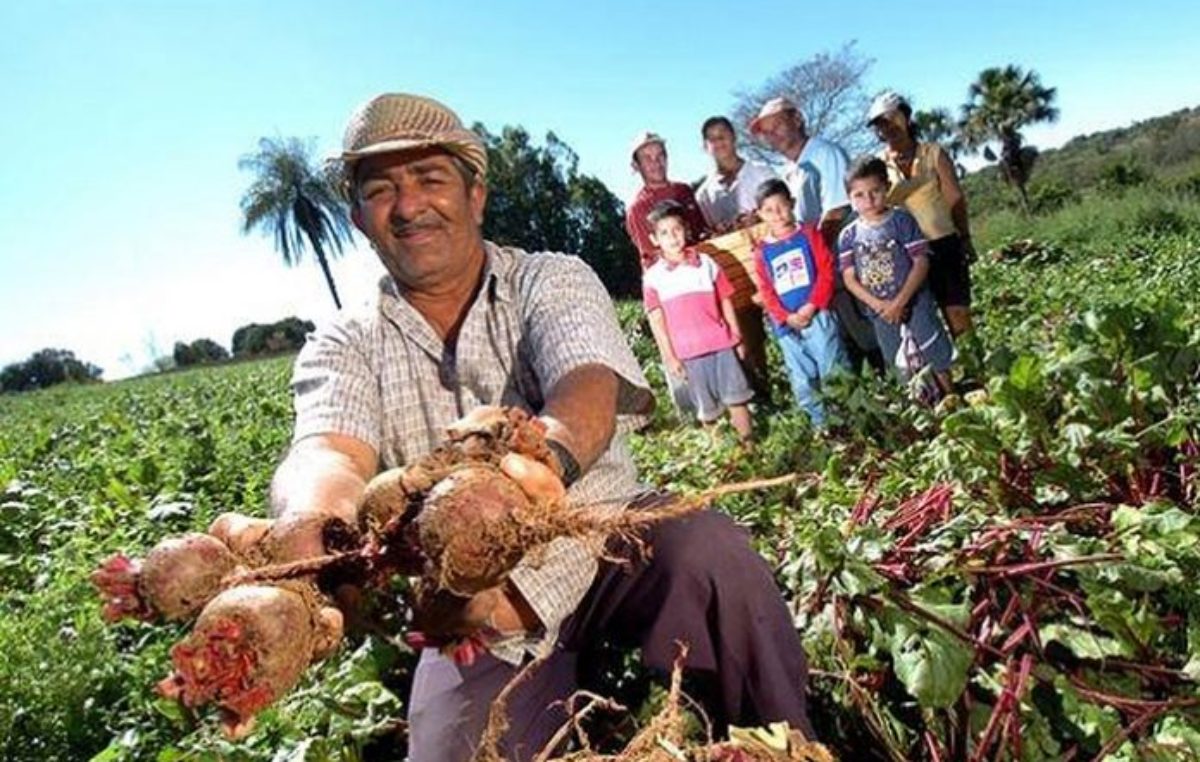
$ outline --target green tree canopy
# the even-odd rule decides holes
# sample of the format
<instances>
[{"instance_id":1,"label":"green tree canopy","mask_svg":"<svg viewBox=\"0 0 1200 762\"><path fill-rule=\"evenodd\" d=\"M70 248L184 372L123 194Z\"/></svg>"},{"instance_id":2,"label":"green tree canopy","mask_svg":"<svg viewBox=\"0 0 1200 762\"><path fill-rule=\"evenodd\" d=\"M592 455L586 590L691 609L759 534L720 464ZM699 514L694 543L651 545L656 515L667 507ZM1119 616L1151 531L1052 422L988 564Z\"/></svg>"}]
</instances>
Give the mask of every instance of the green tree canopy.
<instances>
[{"instance_id":1,"label":"green tree canopy","mask_svg":"<svg viewBox=\"0 0 1200 762\"><path fill-rule=\"evenodd\" d=\"M328 257L341 255L343 243L351 239L352 233L347 206L328 175L314 164L311 145L296 138L261 138L258 153L246 155L239 160L239 168L255 173L255 179L242 198L243 234L257 228L274 236L275 246L288 266L298 264L307 245L311 247L325 278L336 307L340 310L341 304L329 265Z\"/></svg>"},{"instance_id":2,"label":"green tree canopy","mask_svg":"<svg viewBox=\"0 0 1200 762\"><path fill-rule=\"evenodd\" d=\"M479 123L472 128L484 139L488 152L488 177L489 199L483 229L485 237L498 243L519 246L531 251L558 251L580 255L595 270L610 293L616 297L637 294L640 287L640 270L636 253L623 228L624 207L599 179L579 173L577 155L551 132L547 134L544 145L535 145L527 131L520 127L505 126L499 134L493 134Z\"/></svg>"},{"instance_id":3,"label":"green tree canopy","mask_svg":"<svg viewBox=\"0 0 1200 762\"><path fill-rule=\"evenodd\" d=\"M252 323L239 327L234 333L231 340L232 353L236 357L241 358L286 351L297 350L302 347L308 334L315 329L315 323L291 316L271 324Z\"/></svg>"},{"instance_id":4,"label":"green tree canopy","mask_svg":"<svg viewBox=\"0 0 1200 762\"><path fill-rule=\"evenodd\" d=\"M220 362L228 360L231 354L222 346L209 338L201 338L189 343L180 341L175 344L173 350L173 358L176 367L187 367L193 365Z\"/></svg>"},{"instance_id":5,"label":"green tree canopy","mask_svg":"<svg viewBox=\"0 0 1200 762\"><path fill-rule=\"evenodd\" d=\"M1026 187L1037 157L1037 148L1025 145L1022 130L1029 125L1056 120L1060 112L1053 106L1057 90L1043 86L1036 72L1023 70L1014 65L984 69L969 90L969 99L962 107L960 130L965 147L972 151L983 149L983 155L989 160L996 160L996 155L987 144L998 141L1000 148L999 162L1002 177L1018 191L1023 208L1028 212L1029 202Z\"/></svg>"},{"instance_id":6,"label":"green tree canopy","mask_svg":"<svg viewBox=\"0 0 1200 762\"><path fill-rule=\"evenodd\" d=\"M27 391L44 388L68 381L87 382L98 380L102 374L102 369L96 365L78 360L70 350L46 348L36 352L23 362L10 364L0 371L0 391Z\"/></svg>"}]
</instances>

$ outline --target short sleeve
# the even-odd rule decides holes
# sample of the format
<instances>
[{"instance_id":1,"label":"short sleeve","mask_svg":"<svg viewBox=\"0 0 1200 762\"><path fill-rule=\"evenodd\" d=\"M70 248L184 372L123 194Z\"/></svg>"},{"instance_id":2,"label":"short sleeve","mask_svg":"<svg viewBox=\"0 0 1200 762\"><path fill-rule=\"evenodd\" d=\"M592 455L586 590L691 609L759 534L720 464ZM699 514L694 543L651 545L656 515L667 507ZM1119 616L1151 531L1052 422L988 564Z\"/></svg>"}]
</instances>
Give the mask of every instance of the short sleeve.
<instances>
[{"instance_id":1,"label":"short sleeve","mask_svg":"<svg viewBox=\"0 0 1200 762\"><path fill-rule=\"evenodd\" d=\"M713 280L716 294L719 299L731 298L734 294L735 290L732 284L724 271L713 261L709 259L709 265L713 273Z\"/></svg>"},{"instance_id":2,"label":"short sleeve","mask_svg":"<svg viewBox=\"0 0 1200 762\"><path fill-rule=\"evenodd\" d=\"M897 210L895 214L898 237L904 244L906 250L911 257L926 256L928 252L928 244L915 219L912 215L902 210Z\"/></svg>"},{"instance_id":3,"label":"short sleeve","mask_svg":"<svg viewBox=\"0 0 1200 762\"><path fill-rule=\"evenodd\" d=\"M837 251L838 267L839 270L844 270L853 266L853 249L855 240L854 229L853 225L849 225L840 232L838 239Z\"/></svg>"},{"instance_id":4,"label":"short sleeve","mask_svg":"<svg viewBox=\"0 0 1200 762\"><path fill-rule=\"evenodd\" d=\"M519 290L526 333L529 341L528 359L544 390L550 390L571 371L584 365L601 364L613 370L621 381L618 397L618 415L647 413L653 408L653 395L620 327L613 303L594 271L581 258L557 254L539 254L531 256L520 278Z\"/></svg>"},{"instance_id":5,"label":"short sleeve","mask_svg":"<svg viewBox=\"0 0 1200 762\"><path fill-rule=\"evenodd\" d=\"M643 278L643 302L646 313L661 307L661 300L657 290L650 281L648 271Z\"/></svg>"},{"instance_id":6,"label":"short sleeve","mask_svg":"<svg viewBox=\"0 0 1200 762\"><path fill-rule=\"evenodd\" d=\"M342 322L322 326L309 336L294 365L292 383L296 418L293 442L311 435L333 433L347 435L363 441L379 452L382 439L382 405L377 373L371 367L365 348L367 344L363 326L356 322Z\"/></svg>"}]
</instances>

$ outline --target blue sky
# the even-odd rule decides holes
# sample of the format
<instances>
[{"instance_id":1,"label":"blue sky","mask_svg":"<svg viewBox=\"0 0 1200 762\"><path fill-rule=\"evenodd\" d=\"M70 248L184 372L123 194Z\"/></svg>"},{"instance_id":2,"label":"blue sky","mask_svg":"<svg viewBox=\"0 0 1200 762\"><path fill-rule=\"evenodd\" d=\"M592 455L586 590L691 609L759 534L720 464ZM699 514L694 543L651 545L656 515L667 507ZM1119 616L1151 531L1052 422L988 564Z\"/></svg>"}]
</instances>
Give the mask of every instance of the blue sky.
<instances>
[{"instance_id":1,"label":"blue sky","mask_svg":"<svg viewBox=\"0 0 1200 762\"><path fill-rule=\"evenodd\" d=\"M0 3L0 147L0 304L6 328L0 335L0 366L46 346L67 347L117 378L146 365L150 351L168 352L175 341L208 336L227 346L235 327L294 314L318 320L332 313L330 300L313 262L285 270L268 237L240 235L238 202L250 179L236 164L265 135L312 137L322 154L337 149L345 119L356 105L380 91L397 90L430 94L492 129L519 123L538 136L551 129L579 154L582 171L598 176L624 198L638 185L626 162L626 146L637 130L654 129L668 139L673 176L692 180L708 168L696 132L704 117L729 110L735 88L756 86L785 67L851 40L874 61L867 89L893 87L912 94L918 107L957 106L980 69L1011 62L1034 69L1059 92L1060 123L1029 131L1030 141L1042 146L1200 103L1200 48L1194 42L1200 3L1177 0L1150 3L1061 1L816 3L693 0L687 3L583 2L390 2L38 0ZM335 266L339 285L351 303L368 301L378 268L368 247L361 243Z\"/></svg>"}]
</instances>

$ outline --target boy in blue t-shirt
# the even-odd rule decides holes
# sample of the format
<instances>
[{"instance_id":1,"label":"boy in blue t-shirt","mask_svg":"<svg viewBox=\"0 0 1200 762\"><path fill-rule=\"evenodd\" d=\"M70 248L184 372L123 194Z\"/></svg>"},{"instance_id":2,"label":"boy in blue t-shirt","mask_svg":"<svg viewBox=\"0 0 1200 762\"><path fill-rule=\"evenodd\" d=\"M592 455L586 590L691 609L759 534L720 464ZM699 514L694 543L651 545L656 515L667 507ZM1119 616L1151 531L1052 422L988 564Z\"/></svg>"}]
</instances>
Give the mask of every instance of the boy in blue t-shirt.
<instances>
[{"instance_id":1,"label":"boy in blue t-shirt","mask_svg":"<svg viewBox=\"0 0 1200 762\"><path fill-rule=\"evenodd\" d=\"M878 157L862 157L855 162L847 173L846 183L851 203L858 215L840 234L838 247L840 267L847 290L869 310L873 327L885 359L892 362L901 348L901 326L907 326L921 357L907 358L908 362L931 365L941 392L949 393L952 388L948 372L953 358L953 347L938 316L937 309L926 281L929 266L927 242L913 217L902 209L887 206L886 198L889 188L886 164Z\"/></svg>"},{"instance_id":2,"label":"boy in blue t-shirt","mask_svg":"<svg viewBox=\"0 0 1200 762\"><path fill-rule=\"evenodd\" d=\"M834 260L816 223L796 223L794 202L787 185L782 180L772 179L762 183L757 194L758 214L767 223L768 235L755 246L754 260L763 307L772 321L797 403L808 415L815 428L824 427L824 408L816 393L821 380L845 367L846 359L835 316L829 311L834 289Z\"/></svg>"}]
</instances>

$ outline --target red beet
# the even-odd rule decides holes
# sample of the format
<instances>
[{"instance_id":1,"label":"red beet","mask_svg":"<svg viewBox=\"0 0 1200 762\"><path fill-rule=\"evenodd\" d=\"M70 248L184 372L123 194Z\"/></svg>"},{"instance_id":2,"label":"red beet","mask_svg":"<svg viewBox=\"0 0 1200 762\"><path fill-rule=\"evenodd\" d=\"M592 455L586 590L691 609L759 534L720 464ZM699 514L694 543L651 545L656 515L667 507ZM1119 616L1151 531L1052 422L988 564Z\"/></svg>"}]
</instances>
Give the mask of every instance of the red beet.
<instances>
[{"instance_id":1,"label":"red beet","mask_svg":"<svg viewBox=\"0 0 1200 762\"><path fill-rule=\"evenodd\" d=\"M194 615L220 591L222 579L237 567L237 559L221 541L207 534L191 533L164 540L150 550L144 559L130 559L119 553L106 561L90 578L105 597L104 616L111 622L126 616L147 620L159 617L169 620L184 620Z\"/></svg>"},{"instance_id":2,"label":"red beet","mask_svg":"<svg viewBox=\"0 0 1200 762\"><path fill-rule=\"evenodd\" d=\"M320 606L312 589L299 584L292 586L245 585L223 591L205 607L189 636L171 649L174 672L157 685L161 694L191 707L212 703L221 708L223 727L231 737L248 733L254 714L282 696L296 684L309 664L329 652L342 637L342 619L338 610Z\"/></svg>"}]
</instances>

